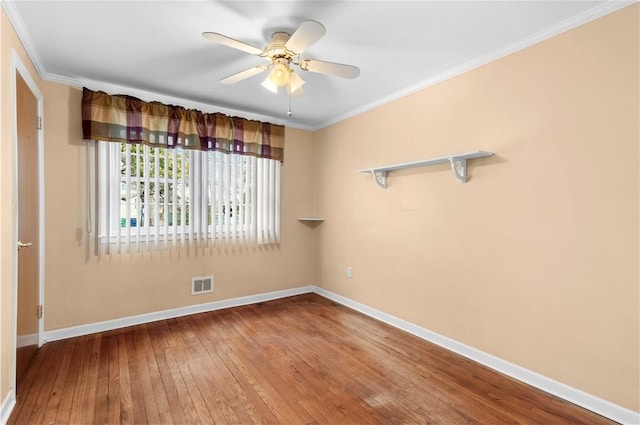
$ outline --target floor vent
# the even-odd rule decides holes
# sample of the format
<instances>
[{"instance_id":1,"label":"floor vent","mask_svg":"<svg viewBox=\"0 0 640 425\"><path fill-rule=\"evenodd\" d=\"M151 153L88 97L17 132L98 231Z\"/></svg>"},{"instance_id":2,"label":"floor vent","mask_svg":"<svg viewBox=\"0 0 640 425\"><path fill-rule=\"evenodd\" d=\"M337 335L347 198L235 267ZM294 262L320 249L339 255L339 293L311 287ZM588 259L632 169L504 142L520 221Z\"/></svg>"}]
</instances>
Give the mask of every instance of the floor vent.
<instances>
[{"instance_id":1,"label":"floor vent","mask_svg":"<svg viewBox=\"0 0 640 425\"><path fill-rule=\"evenodd\" d=\"M206 276L202 277L196 277L192 278L191 291L191 295L196 295L213 292L213 276Z\"/></svg>"}]
</instances>

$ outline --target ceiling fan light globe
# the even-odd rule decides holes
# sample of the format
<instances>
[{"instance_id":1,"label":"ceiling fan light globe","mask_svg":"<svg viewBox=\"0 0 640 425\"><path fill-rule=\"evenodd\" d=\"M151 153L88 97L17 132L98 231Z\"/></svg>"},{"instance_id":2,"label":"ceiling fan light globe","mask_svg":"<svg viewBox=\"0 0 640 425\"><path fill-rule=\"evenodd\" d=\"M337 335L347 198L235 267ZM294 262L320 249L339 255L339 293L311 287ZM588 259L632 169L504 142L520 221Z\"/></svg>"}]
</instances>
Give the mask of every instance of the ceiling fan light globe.
<instances>
[{"instance_id":1,"label":"ceiling fan light globe","mask_svg":"<svg viewBox=\"0 0 640 425\"><path fill-rule=\"evenodd\" d=\"M295 93L299 89L306 83L295 71L291 70L290 72L289 79L289 90L291 93Z\"/></svg>"},{"instance_id":2,"label":"ceiling fan light globe","mask_svg":"<svg viewBox=\"0 0 640 425\"><path fill-rule=\"evenodd\" d=\"M299 98L303 96L304 95L304 91L302 87L301 87L294 91L293 91L290 89L288 89L288 93L294 98Z\"/></svg>"},{"instance_id":3,"label":"ceiling fan light globe","mask_svg":"<svg viewBox=\"0 0 640 425\"><path fill-rule=\"evenodd\" d=\"M278 93L278 86L271 81L270 77L267 77L261 84L263 87L272 92L276 94Z\"/></svg>"},{"instance_id":4,"label":"ceiling fan light globe","mask_svg":"<svg viewBox=\"0 0 640 425\"><path fill-rule=\"evenodd\" d=\"M274 66L274 68L269 75L269 79L270 79L272 83L278 86L284 86L288 84L289 80L289 68L281 63L279 63Z\"/></svg>"}]
</instances>

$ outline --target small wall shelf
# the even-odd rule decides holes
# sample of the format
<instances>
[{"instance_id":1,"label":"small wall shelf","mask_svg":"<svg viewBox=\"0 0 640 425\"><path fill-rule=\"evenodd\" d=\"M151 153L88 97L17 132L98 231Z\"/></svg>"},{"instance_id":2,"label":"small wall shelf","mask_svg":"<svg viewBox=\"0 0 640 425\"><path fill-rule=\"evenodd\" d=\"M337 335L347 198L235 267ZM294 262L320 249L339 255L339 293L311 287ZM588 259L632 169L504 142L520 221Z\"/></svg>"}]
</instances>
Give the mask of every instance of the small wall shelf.
<instances>
[{"instance_id":1,"label":"small wall shelf","mask_svg":"<svg viewBox=\"0 0 640 425\"><path fill-rule=\"evenodd\" d=\"M479 151L453 155L412 162L403 163L364 169L358 170L358 172L367 173L372 173L375 182L385 190L387 186L387 176L388 172L402 169L426 166L450 162L453 173L460 182L465 183L467 180L467 160L491 156L494 154L492 152Z\"/></svg>"},{"instance_id":2,"label":"small wall shelf","mask_svg":"<svg viewBox=\"0 0 640 425\"><path fill-rule=\"evenodd\" d=\"M323 217L298 217L299 222L300 221L307 222L321 222L325 220Z\"/></svg>"}]
</instances>

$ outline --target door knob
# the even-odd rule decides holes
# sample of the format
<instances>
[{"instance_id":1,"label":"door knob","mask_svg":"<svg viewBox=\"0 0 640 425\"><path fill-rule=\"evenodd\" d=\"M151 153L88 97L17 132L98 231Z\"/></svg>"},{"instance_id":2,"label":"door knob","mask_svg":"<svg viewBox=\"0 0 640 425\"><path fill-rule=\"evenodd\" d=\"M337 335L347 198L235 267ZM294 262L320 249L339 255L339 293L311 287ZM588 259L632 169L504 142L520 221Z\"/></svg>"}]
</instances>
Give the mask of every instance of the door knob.
<instances>
[{"instance_id":1,"label":"door knob","mask_svg":"<svg viewBox=\"0 0 640 425\"><path fill-rule=\"evenodd\" d=\"M24 243L20 241L19 240L17 244L18 246L18 251L22 248L27 248L32 246L33 244L30 242Z\"/></svg>"}]
</instances>

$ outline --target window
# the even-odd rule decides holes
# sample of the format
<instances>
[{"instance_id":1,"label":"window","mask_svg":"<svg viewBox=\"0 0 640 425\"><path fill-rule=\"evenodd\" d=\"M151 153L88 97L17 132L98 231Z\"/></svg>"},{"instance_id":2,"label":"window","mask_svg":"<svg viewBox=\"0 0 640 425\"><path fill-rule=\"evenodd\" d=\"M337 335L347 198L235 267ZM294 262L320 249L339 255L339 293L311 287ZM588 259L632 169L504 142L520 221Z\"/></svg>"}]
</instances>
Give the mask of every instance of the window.
<instances>
[{"instance_id":1,"label":"window","mask_svg":"<svg viewBox=\"0 0 640 425\"><path fill-rule=\"evenodd\" d=\"M99 239L102 244L106 244L105 252L114 250L129 252L190 244L202 245L223 243L246 244L267 244L280 243L280 184L281 162L274 160L245 155L177 148L154 147L149 145L111 142L97 142L97 188L96 204Z\"/></svg>"},{"instance_id":2,"label":"window","mask_svg":"<svg viewBox=\"0 0 640 425\"><path fill-rule=\"evenodd\" d=\"M197 248L214 244L255 245L280 243L280 175L284 152L284 126L216 113L207 113L185 107L145 101L128 95L114 95L83 88L82 105L82 121L83 139L89 143L88 162L90 232L95 242L95 253L125 252L186 246Z\"/></svg>"}]
</instances>

